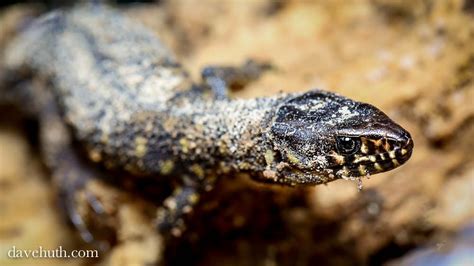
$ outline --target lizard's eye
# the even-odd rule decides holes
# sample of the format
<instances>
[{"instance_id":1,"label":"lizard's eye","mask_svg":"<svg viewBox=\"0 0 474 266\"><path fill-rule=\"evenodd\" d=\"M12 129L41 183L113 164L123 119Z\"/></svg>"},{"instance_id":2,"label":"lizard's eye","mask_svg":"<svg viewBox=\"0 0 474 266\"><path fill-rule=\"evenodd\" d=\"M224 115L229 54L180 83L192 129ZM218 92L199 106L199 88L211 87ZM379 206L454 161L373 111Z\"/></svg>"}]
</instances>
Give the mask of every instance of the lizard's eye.
<instances>
[{"instance_id":1,"label":"lizard's eye","mask_svg":"<svg viewBox=\"0 0 474 266\"><path fill-rule=\"evenodd\" d=\"M360 139L356 137L338 136L337 135L336 140L337 145L336 146L339 153L343 155L350 155L355 153L359 151L361 144L361 143Z\"/></svg>"}]
</instances>

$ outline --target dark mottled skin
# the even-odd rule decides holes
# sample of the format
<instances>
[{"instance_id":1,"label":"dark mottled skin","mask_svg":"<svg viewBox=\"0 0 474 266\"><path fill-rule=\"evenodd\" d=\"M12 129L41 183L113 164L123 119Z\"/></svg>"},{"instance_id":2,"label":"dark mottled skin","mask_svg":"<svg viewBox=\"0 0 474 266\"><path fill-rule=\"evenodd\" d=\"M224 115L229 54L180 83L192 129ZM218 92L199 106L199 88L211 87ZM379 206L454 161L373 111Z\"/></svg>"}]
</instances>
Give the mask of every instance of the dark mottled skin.
<instances>
[{"instance_id":1,"label":"dark mottled skin","mask_svg":"<svg viewBox=\"0 0 474 266\"><path fill-rule=\"evenodd\" d=\"M257 181L290 185L304 184L311 185L322 184L338 179L353 179L393 169L409 159L413 145L410 135L378 109L368 104L357 102L329 92L314 90L308 92L245 100L227 98L227 88L236 83L244 84L256 78L269 66L250 62L238 68L211 67L203 71L203 83L194 84L172 55L150 31L134 23L117 12L102 6L86 6L68 11L56 11L40 18L11 43L6 53L4 76L3 100L29 103L24 108L39 116L44 153L56 181L74 203L74 194L91 179L102 178L105 174L96 172L80 159L71 142L80 143L91 161L114 171L125 171L134 176L146 176L179 178L179 185L158 213L157 223L163 228L173 227L181 215L187 212L198 199L198 192L211 188L215 178L230 172L247 172ZM68 207L74 222L86 239L91 239L72 202Z\"/></svg>"}]
</instances>

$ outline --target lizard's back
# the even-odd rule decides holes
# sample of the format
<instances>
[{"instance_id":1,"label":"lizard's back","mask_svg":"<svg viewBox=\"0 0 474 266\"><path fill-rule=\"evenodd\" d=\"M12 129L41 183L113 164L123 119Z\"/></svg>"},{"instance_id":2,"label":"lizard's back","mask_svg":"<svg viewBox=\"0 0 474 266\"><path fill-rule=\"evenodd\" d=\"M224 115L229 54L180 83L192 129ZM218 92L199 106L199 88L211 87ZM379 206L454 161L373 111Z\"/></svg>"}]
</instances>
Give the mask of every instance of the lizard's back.
<instances>
[{"instance_id":1,"label":"lizard's back","mask_svg":"<svg viewBox=\"0 0 474 266\"><path fill-rule=\"evenodd\" d=\"M134 113L149 110L156 112L167 109L171 99L183 91L191 89L191 82L187 74L177 63L174 57L153 33L112 10L100 5L86 5L69 11L56 11L45 16L33 24L14 41L7 50L5 64L8 69L24 69L49 80L53 93L61 106L66 120L72 124L80 138L84 138L91 132L103 131L105 134L112 126L120 127L120 121L128 121Z\"/></svg>"}]
</instances>

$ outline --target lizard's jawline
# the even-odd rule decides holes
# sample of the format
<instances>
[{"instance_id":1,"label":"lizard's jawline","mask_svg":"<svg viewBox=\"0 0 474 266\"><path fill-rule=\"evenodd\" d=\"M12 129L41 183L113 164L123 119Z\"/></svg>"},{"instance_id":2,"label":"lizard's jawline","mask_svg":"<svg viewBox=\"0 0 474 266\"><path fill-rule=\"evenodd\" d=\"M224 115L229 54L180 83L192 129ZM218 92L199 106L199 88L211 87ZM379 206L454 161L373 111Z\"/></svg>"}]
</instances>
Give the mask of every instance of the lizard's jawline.
<instances>
[{"instance_id":1,"label":"lizard's jawline","mask_svg":"<svg viewBox=\"0 0 474 266\"><path fill-rule=\"evenodd\" d=\"M406 147L402 148L398 148L388 152L360 157L356 159L357 163L351 163L340 165L333 166L333 170L336 176L343 179L352 179L371 175L389 171L394 169L404 164L411 157L412 151L412 147Z\"/></svg>"}]
</instances>

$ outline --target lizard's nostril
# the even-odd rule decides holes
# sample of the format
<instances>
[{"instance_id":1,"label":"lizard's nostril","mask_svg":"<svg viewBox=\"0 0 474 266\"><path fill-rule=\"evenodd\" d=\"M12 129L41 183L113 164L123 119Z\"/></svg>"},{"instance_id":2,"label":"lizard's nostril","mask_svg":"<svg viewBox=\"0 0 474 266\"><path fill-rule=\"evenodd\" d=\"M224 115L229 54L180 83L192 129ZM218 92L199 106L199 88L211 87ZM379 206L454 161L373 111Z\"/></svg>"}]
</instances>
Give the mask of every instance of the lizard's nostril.
<instances>
[{"instance_id":1,"label":"lizard's nostril","mask_svg":"<svg viewBox=\"0 0 474 266\"><path fill-rule=\"evenodd\" d=\"M414 145L413 141L410 137L406 142L404 146L406 149L412 150Z\"/></svg>"},{"instance_id":2,"label":"lizard's nostril","mask_svg":"<svg viewBox=\"0 0 474 266\"><path fill-rule=\"evenodd\" d=\"M400 131L398 135L397 133L396 146L399 148L409 148L411 144L411 146L413 146L413 142L409 133L406 131L402 129L401 128L401 133Z\"/></svg>"}]
</instances>

